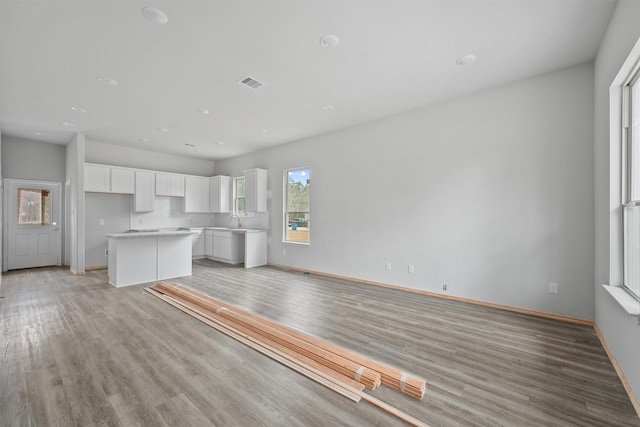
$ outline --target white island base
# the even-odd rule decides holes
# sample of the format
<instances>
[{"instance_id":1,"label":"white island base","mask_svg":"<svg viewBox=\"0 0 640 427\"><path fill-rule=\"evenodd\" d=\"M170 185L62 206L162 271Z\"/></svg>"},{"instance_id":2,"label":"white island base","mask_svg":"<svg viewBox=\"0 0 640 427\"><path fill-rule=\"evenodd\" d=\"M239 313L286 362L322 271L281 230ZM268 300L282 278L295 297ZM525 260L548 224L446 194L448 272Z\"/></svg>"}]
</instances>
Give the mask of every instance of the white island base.
<instances>
[{"instance_id":1,"label":"white island base","mask_svg":"<svg viewBox=\"0 0 640 427\"><path fill-rule=\"evenodd\" d=\"M147 232L108 234L108 269L109 283L116 287L120 287L192 275L192 237L190 231L168 231L166 232Z\"/></svg>"}]
</instances>

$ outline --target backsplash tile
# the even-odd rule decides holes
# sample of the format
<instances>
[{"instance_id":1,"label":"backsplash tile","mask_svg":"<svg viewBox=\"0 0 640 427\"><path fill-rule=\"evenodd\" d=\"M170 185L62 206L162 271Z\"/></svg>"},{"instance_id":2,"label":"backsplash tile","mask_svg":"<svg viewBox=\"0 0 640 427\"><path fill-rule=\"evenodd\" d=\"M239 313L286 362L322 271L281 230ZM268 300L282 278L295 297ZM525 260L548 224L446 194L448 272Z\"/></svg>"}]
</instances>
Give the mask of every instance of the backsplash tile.
<instances>
[{"instance_id":1,"label":"backsplash tile","mask_svg":"<svg viewBox=\"0 0 640 427\"><path fill-rule=\"evenodd\" d=\"M130 229L172 228L198 226L214 226L214 214L210 213L184 213L183 208L184 198L156 196L155 200L154 211L145 213L130 212Z\"/></svg>"}]
</instances>

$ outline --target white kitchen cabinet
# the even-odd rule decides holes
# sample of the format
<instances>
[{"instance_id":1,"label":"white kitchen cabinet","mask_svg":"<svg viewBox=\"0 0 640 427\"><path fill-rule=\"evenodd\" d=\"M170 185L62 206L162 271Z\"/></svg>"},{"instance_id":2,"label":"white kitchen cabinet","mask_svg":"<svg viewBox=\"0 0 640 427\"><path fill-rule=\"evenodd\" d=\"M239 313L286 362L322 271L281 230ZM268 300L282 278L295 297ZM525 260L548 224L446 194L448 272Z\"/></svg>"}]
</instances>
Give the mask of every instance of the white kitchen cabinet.
<instances>
[{"instance_id":1,"label":"white kitchen cabinet","mask_svg":"<svg viewBox=\"0 0 640 427\"><path fill-rule=\"evenodd\" d=\"M214 230L213 233L214 244L213 251L213 256L215 259L222 260L229 262L231 258L231 231L222 231Z\"/></svg>"},{"instance_id":2,"label":"white kitchen cabinet","mask_svg":"<svg viewBox=\"0 0 640 427\"><path fill-rule=\"evenodd\" d=\"M111 193L130 194L134 194L135 182L134 170L132 169L115 167L111 167Z\"/></svg>"},{"instance_id":3,"label":"white kitchen cabinet","mask_svg":"<svg viewBox=\"0 0 640 427\"><path fill-rule=\"evenodd\" d=\"M209 258L213 258L214 252L213 250L214 246L213 230L205 230L205 239L204 237L205 245L205 249L204 253L205 257Z\"/></svg>"},{"instance_id":4,"label":"white kitchen cabinet","mask_svg":"<svg viewBox=\"0 0 640 427\"><path fill-rule=\"evenodd\" d=\"M209 177L185 176L185 183L184 210L185 213L209 213Z\"/></svg>"},{"instance_id":5,"label":"white kitchen cabinet","mask_svg":"<svg viewBox=\"0 0 640 427\"><path fill-rule=\"evenodd\" d=\"M268 171L263 169L252 169L250 170L244 171L245 177L245 210L248 212L267 212L267 175Z\"/></svg>"},{"instance_id":6,"label":"white kitchen cabinet","mask_svg":"<svg viewBox=\"0 0 640 427\"><path fill-rule=\"evenodd\" d=\"M229 230L213 230L213 258L216 260L232 264L236 264L244 262L244 235L241 233L235 233Z\"/></svg>"},{"instance_id":7,"label":"white kitchen cabinet","mask_svg":"<svg viewBox=\"0 0 640 427\"><path fill-rule=\"evenodd\" d=\"M154 172L149 171L135 170L135 182L134 205L134 212L150 212L154 210L155 192L154 190L155 176Z\"/></svg>"},{"instance_id":8,"label":"white kitchen cabinet","mask_svg":"<svg viewBox=\"0 0 640 427\"><path fill-rule=\"evenodd\" d=\"M84 191L89 192L111 192L111 167L103 165L85 164L84 169Z\"/></svg>"},{"instance_id":9,"label":"white kitchen cabinet","mask_svg":"<svg viewBox=\"0 0 640 427\"><path fill-rule=\"evenodd\" d=\"M244 267L249 268L257 266L266 265L267 263L267 231L250 230L245 232L244 251Z\"/></svg>"},{"instance_id":10,"label":"white kitchen cabinet","mask_svg":"<svg viewBox=\"0 0 640 427\"><path fill-rule=\"evenodd\" d=\"M250 268L267 264L267 231L256 229L234 229L219 227L205 228L205 256L208 258L228 263L235 264L244 263L244 268Z\"/></svg>"},{"instance_id":11,"label":"white kitchen cabinet","mask_svg":"<svg viewBox=\"0 0 640 427\"><path fill-rule=\"evenodd\" d=\"M215 176L210 178L209 182L210 192L210 212L217 213L226 213L230 212L231 200L231 178L228 176Z\"/></svg>"},{"instance_id":12,"label":"white kitchen cabinet","mask_svg":"<svg viewBox=\"0 0 640 427\"><path fill-rule=\"evenodd\" d=\"M155 173L155 194L159 196L184 197L185 193L185 179L184 175L165 173Z\"/></svg>"},{"instance_id":13,"label":"white kitchen cabinet","mask_svg":"<svg viewBox=\"0 0 640 427\"><path fill-rule=\"evenodd\" d=\"M192 235L192 259L199 259L204 258L205 254L205 234L203 228L190 228Z\"/></svg>"},{"instance_id":14,"label":"white kitchen cabinet","mask_svg":"<svg viewBox=\"0 0 640 427\"><path fill-rule=\"evenodd\" d=\"M84 181L84 191L89 192L115 193L126 194L134 194L134 169L119 167L114 167L106 165L90 164L85 164L84 169L85 174Z\"/></svg>"}]
</instances>

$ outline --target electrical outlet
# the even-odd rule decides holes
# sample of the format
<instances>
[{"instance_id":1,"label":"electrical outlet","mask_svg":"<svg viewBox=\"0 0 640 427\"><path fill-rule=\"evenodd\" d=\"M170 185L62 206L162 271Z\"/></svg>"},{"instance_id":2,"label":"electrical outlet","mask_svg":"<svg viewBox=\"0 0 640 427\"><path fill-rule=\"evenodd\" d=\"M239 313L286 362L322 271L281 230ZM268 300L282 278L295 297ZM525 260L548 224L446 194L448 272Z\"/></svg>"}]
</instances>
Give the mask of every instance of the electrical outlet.
<instances>
[{"instance_id":1,"label":"electrical outlet","mask_svg":"<svg viewBox=\"0 0 640 427\"><path fill-rule=\"evenodd\" d=\"M559 287L558 283L550 282L548 285L548 289L549 293L558 294L559 292Z\"/></svg>"},{"instance_id":2,"label":"electrical outlet","mask_svg":"<svg viewBox=\"0 0 640 427\"><path fill-rule=\"evenodd\" d=\"M442 285L442 290L445 291L447 291L447 285L445 284Z\"/></svg>"},{"instance_id":3,"label":"electrical outlet","mask_svg":"<svg viewBox=\"0 0 640 427\"><path fill-rule=\"evenodd\" d=\"M389 262L388 260L385 264L385 268L387 271L391 271L392 268L390 260Z\"/></svg>"},{"instance_id":4,"label":"electrical outlet","mask_svg":"<svg viewBox=\"0 0 640 427\"><path fill-rule=\"evenodd\" d=\"M104 219L100 219L99 221L99 225L103 226L105 224L105 220Z\"/></svg>"},{"instance_id":5,"label":"electrical outlet","mask_svg":"<svg viewBox=\"0 0 640 427\"><path fill-rule=\"evenodd\" d=\"M108 256L108 249L105 249L105 256Z\"/></svg>"},{"instance_id":6,"label":"electrical outlet","mask_svg":"<svg viewBox=\"0 0 640 427\"><path fill-rule=\"evenodd\" d=\"M414 265L408 265L408 273L412 273L411 274L415 273L415 269Z\"/></svg>"}]
</instances>

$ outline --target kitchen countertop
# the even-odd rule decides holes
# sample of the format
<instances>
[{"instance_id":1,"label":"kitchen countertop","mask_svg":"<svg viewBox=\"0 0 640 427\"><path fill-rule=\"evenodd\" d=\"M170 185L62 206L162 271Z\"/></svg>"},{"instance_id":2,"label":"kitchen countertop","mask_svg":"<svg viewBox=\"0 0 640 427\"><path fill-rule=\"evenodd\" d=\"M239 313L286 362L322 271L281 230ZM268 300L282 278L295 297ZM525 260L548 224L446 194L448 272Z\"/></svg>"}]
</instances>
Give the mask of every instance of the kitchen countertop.
<instances>
[{"instance_id":1,"label":"kitchen countertop","mask_svg":"<svg viewBox=\"0 0 640 427\"><path fill-rule=\"evenodd\" d=\"M129 232L119 233L105 234L109 238L126 238L149 237L160 237L183 236L187 236L193 234L188 230L160 230L158 231L143 231Z\"/></svg>"},{"instance_id":2,"label":"kitchen countertop","mask_svg":"<svg viewBox=\"0 0 640 427\"><path fill-rule=\"evenodd\" d=\"M235 228L219 227L204 227L206 231L207 230L214 230L229 231L237 233L250 233L261 232L265 232L268 230L256 229Z\"/></svg>"}]
</instances>

